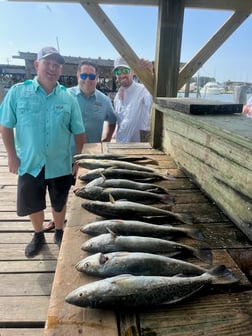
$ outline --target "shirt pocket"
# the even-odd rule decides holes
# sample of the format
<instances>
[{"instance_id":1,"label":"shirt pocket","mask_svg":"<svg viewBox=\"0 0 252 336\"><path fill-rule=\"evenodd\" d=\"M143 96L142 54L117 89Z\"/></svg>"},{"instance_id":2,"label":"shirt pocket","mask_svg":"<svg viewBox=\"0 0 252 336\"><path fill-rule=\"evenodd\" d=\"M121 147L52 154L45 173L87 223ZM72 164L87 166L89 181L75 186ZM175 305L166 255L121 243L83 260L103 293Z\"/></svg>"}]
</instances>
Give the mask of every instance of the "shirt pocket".
<instances>
[{"instance_id":1,"label":"shirt pocket","mask_svg":"<svg viewBox=\"0 0 252 336\"><path fill-rule=\"evenodd\" d=\"M54 106L54 115L53 113L54 118L54 122L62 126L68 126L70 122L71 112L71 108L70 104L58 104Z\"/></svg>"},{"instance_id":2,"label":"shirt pocket","mask_svg":"<svg viewBox=\"0 0 252 336\"><path fill-rule=\"evenodd\" d=\"M22 99L18 102L17 107L17 118L23 128L24 127L29 128L34 127L40 123L41 121L41 108L40 103L29 99Z\"/></svg>"}]
</instances>

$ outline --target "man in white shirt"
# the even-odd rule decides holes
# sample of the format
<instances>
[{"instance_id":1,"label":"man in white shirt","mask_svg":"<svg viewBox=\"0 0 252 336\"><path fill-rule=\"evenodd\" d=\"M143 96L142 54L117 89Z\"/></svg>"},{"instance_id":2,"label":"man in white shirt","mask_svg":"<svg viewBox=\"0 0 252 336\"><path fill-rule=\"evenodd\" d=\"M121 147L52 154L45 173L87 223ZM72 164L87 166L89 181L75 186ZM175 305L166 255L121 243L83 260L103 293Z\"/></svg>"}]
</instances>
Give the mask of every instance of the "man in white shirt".
<instances>
[{"instance_id":1,"label":"man in white shirt","mask_svg":"<svg viewBox=\"0 0 252 336\"><path fill-rule=\"evenodd\" d=\"M120 87L114 99L114 107L117 118L117 126L116 141L121 143L136 142L141 142L140 131L150 131L150 121L152 102L152 97L144 85L135 81L133 76L135 75L133 71L121 56L114 61L114 72ZM152 67L151 62L143 60L142 61L146 67Z\"/></svg>"}]
</instances>

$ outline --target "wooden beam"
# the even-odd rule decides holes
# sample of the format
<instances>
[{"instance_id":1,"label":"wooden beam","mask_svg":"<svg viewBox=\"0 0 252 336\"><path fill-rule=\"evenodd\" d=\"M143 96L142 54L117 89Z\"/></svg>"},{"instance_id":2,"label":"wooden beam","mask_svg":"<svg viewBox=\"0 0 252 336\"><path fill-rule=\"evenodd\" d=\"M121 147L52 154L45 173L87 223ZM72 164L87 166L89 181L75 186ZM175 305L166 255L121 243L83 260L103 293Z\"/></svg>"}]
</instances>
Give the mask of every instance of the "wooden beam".
<instances>
[{"instance_id":1,"label":"wooden beam","mask_svg":"<svg viewBox=\"0 0 252 336\"><path fill-rule=\"evenodd\" d=\"M227 39L231 35L248 17L251 13L243 12L235 12L224 24L211 38L200 50L188 63L184 65L179 74L178 85L178 90L199 70L202 66L214 53Z\"/></svg>"},{"instance_id":2,"label":"wooden beam","mask_svg":"<svg viewBox=\"0 0 252 336\"><path fill-rule=\"evenodd\" d=\"M138 66L138 61L139 59L132 48L129 45L110 20L101 8L96 4L88 0L81 0L80 3L97 25L109 40L118 52L126 61L129 65L134 71L138 77L146 87L153 96L153 89L154 85L152 76L150 72L145 72L141 70Z\"/></svg>"},{"instance_id":3,"label":"wooden beam","mask_svg":"<svg viewBox=\"0 0 252 336\"><path fill-rule=\"evenodd\" d=\"M158 24L155 69L156 74L155 89L155 97L176 97L177 95L178 78L180 59L184 10L184 0L160 0L159 7ZM160 146L162 127L162 116L158 110L154 112L152 122L152 133L153 135L152 144L154 148L159 148Z\"/></svg>"},{"instance_id":4,"label":"wooden beam","mask_svg":"<svg viewBox=\"0 0 252 336\"><path fill-rule=\"evenodd\" d=\"M185 7L191 8L208 9L224 10L235 11L241 11L252 12L252 4L251 0L185 0ZM136 6L134 5L145 6L159 6L159 0L90 0L90 3L98 4L103 5L131 5ZM77 0L25 0L25 2L52 2L59 3L57 2L74 3L79 3L79 1ZM7 0L9 1L24 2L24 0Z\"/></svg>"}]
</instances>

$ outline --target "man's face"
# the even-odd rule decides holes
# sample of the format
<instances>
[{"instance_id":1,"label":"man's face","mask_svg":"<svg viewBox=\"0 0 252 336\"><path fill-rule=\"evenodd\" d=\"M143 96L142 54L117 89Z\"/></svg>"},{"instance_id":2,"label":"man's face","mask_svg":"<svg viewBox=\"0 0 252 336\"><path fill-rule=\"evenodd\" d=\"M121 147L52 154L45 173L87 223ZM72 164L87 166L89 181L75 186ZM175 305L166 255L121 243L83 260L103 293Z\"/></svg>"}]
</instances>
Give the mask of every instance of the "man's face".
<instances>
[{"instance_id":1,"label":"man's face","mask_svg":"<svg viewBox=\"0 0 252 336\"><path fill-rule=\"evenodd\" d=\"M82 92L86 95L90 95L95 91L98 79L98 76L94 67L89 65L82 65L80 69L77 73L78 81L79 86Z\"/></svg>"},{"instance_id":2,"label":"man's face","mask_svg":"<svg viewBox=\"0 0 252 336\"><path fill-rule=\"evenodd\" d=\"M36 60L34 64L37 71L38 80L42 83L48 83L53 84L55 85L59 78L62 72L62 65L58 63L54 57L53 58L53 55L40 60Z\"/></svg>"},{"instance_id":3,"label":"man's face","mask_svg":"<svg viewBox=\"0 0 252 336\"><path fill-rule=\"evenodd\" d=\"M122 67L119 67L115 69L114 72L117 78L117 80L120 85L121 86L126 88L130 86L132 84L134 73L131 69L126 68Z\"/></svg>"}]
</instances>

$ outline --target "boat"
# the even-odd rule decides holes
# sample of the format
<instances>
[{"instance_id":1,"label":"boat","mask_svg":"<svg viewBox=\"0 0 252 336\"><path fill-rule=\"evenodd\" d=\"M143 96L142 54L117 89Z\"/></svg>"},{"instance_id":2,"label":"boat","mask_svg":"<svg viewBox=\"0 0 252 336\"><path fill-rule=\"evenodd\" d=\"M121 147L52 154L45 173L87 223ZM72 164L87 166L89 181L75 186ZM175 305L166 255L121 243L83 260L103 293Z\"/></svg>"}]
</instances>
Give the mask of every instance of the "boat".
<instances>
[{"instance_id":1,"label":"boat","mask_svg":"<svg viewBox=\"0 0 252 336\"><path fill-rule=\"evenodd\" d=\"M224 93L224 88L217 83L215 82L208 82L200 89L200 93L202 96L213 95Z\"/></svg>"}]
</instances>

